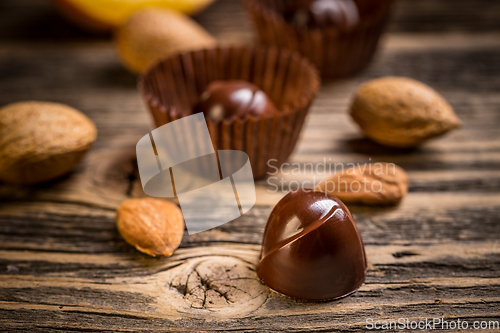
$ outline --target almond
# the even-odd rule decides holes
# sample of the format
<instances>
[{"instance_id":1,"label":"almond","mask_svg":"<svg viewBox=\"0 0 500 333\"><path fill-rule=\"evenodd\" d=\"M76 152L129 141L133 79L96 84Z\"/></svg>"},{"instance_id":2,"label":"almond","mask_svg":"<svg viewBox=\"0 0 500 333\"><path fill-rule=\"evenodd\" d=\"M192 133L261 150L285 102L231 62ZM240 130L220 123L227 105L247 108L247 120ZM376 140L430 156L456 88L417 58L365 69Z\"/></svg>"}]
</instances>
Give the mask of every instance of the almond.
<instances>
[{"instance_id":1,"label":"almond","mask_svg":"<svg viewBox=\"0 0 500 333\"><path fill-rule=\"evenodd\" d=\"M181 210L174 204L163 200L150 198L143 199L131 199L123 202L117 209L116 223L119 232L126 241L140 251L154 257L171 256L181 243L184 231L184 222Z\"/></svg>"},{"instance_id":2,"label":"almond","mask_svg":"<svg viewBox=\"0 0 500 333\"><path fill-rule=\"evenodd\" d=\"M214 38L199 25L194 21L188 17L175 11L165 9L150 8L138 11L130 16L126 23L121 27L117 31L115 40L123 63L131 71L137 73L142 73L152 65L158 61L179 52L198 49L215 46L216 42Z\"/></svg>"},{"instance_id":3,"label":"almond","mask_svg":"<svg viewBox=\"0 0 500 333\"><path fill-rule=\"evenodd\" d=\"M381 205L379 206L394 205L399 203L406 194L408 189L408 177L405 171L400 167L392 163L387 163L374 163L361 165L351 168L342 170L327 180L320 183L316 188L317 191L321 191L336 196L345 203L369 205Z\"/></svg>"},{"instance_id":4,"label":"almond","mask_svg":"<svg viewBox=\"0 0 500 333\"><path fill-rule=\"evenodd\" d=\"M31 101L10 104L0 108L0 180L8 183L30 185L44 182L58 178L68 173L77 165L96 139L97 131L92 121L80 112L66 105L56 103Z\"/></svg>"},{"instance_id":5,"label":"almond","mask_svg":"<svg viewBox=\"0 0 500 333\"><path fill-rule=\"evenodd\" d=\"M406 148L419 145L427 140L441 135L461 126L461 122L456 115L452 108L444 98L430 87L420 82L405 77L385 77L370 81L364 84L357 90L352 103L350 112L352 117L360 127L366 136L383 145Z\"/></svg>"}]
</instances>

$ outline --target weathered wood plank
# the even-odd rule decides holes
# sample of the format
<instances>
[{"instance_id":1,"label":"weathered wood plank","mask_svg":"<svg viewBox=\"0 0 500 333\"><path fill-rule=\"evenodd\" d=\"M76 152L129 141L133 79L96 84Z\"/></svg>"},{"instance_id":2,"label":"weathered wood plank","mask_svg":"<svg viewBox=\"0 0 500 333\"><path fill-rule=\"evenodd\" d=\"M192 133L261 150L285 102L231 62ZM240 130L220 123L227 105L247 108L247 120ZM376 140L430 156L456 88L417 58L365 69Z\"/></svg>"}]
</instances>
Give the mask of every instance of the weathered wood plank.
<instances>
[{"instance_id":1,"label":"weathered wood plank","mask_svg":"<svg viewBox=\"0 0 500 333\"><path fill-rule=\"evenodd\" d=\"M395 9L390 30L396 32L487 32L500 30L498 19L500 11L500 6L497 1L483 0L470 1L466 0L455 0L451 5L449 0L425 0L421 1L399 0ZM96 41L96 37L78 29L66 22L48 2L41 2L37 0L3 0L0 6L0 39L5 40L42 41ZM218 0L205 12L198 16L197 20L213 34L222 39L235 42L248 41L252 40L251 26L248 17L239 1L229 0Z\"/></svg>"},{"instance_id":2,"label":"weathered wood plank","mask_svg":"<svg viewBox=\"0 0 500 333\"><path fill-rule=\"evenodd\" d=\"M333 330L356 330L363 329L366 324L366 318L374 314L376 319L382 318L386 319L400 318L402 311L409 320L423 319L426 315L431 318L436 313L447 313L447 320L458 319L470 321L479 320L497 320L494 307L498 305L499 298L476 298L466 297L461 299L447 298L430 298L405 304L392 300L370 303L365 300L360 304L348 304L339 302L334 308L323 311L317 308L311 309L309 305L303 303L287 300L283 303L279 298L271 298L267 305L251 315L241 318L234 318L228 321L214 320L203 322L200 316L175 320L162 316L152 315L143 310L139 311L127 311L119 312L112 308L100 307L88 307L80 305L60 305L32 304L11 302L4 305L0 312L0 316L9 327L14 322L22 321L23 316L28 316L36 319L39 327L101 330L110 329L120 331L126 331L134 329L147 330L175 331L175 329L202 331L211 332L233 330L238 327L237 331L252 332L329 332ZM295 315L275 315L276 309L283 309L288 307L301 308L302 312ZM418 294L420 290L414 289L411 295ZM474 306L475 311L470 311L468 307ZM381 306L385 312L377 311ZM209 314L212 319L216 316Z\"/></svg>"},{"instance_id":3,"label":"weathered wood plank","mask_svg":"<svg viewBox=\"0 0 500 333\"><path fill-rule=\"evenodd\" d=\"M75 242L81 246L88 245L91 249L81 248L76 250L67 244L68 251L57 249L18 249L0 250L0 261L10 274L17 274L41 276L46 275L74 276L99 279L121 276L146 276L159 271L168 270L189 258L212 256L237 257L239 252L252 268L256 265L259 249L259 245L228 242L223 232L216 235L203 235L207 238L204 244L213 244L206 247L201 241L196 247L183 246L172 258L158 259L150 258L137 252L117 237L109 241L96 239L98 251L91 250L93 243L73 237ZM362 222L359 226L361 231L365 236L368 260L371 267L370 276L384 282L393 279L411 279L415 277L445 277L452 272L456 276L493 277L499 274L500 265L499 246L494 237L479 240L468 235L469 231L464 231L460 241L453 241L445 236L441 239L432 239L432 228L426 225L422 228L407 228L402 236L380 231L386 225L377 221L364 227ZM404 239L404 234L412 231L421 237L413 242ZM184 243L189 242L190 237L186 237ZM52 242L50 236L47 242Z\"/></svg>"},{"instance_id":4,"label":"weathered wood plank","mask_svg":"<svg viewBox=\"0 0 500 333\"><path fill-rule=\"evenodd\" d=\"M0 275L1 310L29 309L39 311L55 311L63 316L63 321L73 322L72 313L111 317L122 323L127 319L144 320L158 320L177 327L187 318L216 319L218 327L235 324L241 327L253 320L262 321L269 328L279 328L284 322L273 322L273 318L286 317L290 328L303 323L311 323L317 327L330 327L321 318L344 325L363 320L371 315L394 317L399 311L410 317L451 311L455 317L466 317L472 312L483 314L490 312L500 301L496 294L500 287L498 276L500 248L494 243L446 244L430 246L366 246L370 269L366 284L354 295L338 302L311 303L294 301L271 292L260 284L252 268L257 259L259 246L214 246L179 250L170 258L162 260L147 258L143 260L132 260L124 254L80 256L75 254L14 252L8 254L13 259L29 258L31 263L38 258L42 264L49 262L55 267L73 262L80 264L85 261L91 265L85 270L69 272L64 270L33 276L19 275L20 270L9 275ZM193 282L205 297L212 297L213 303L196 303L199 296L191 283L186 290L188 273L194 270L202 280ZM217 303L221 296L209 296L212 290L222 292L227 286L229 294L225 296L226 305ZM131 264L137 268L129 267L129 274L120 274L115 265ZM202 326L208 330L212 325L207 320ZM238 296L241 292L252 296L248 298ZM449 278L450 268L453 268L454 276ZM384 313L373 312L376 307ZM220 270L223 275L212 274ZM4 257L5 252L0 252L0 257ZM234 281L246 281L239 284Z\"/></svg>"},{"instance_id":5,"label":"weathered wood plank","mask_svg":"<svg viewBox=\"0 0 500 333\"><path fill-rule=\"evenodd\" d=\"M396 208L375 208L350 206L366 244L432 244L451 241L466 241L497 240L500 233L500 226L496 221L500 210L498 194L465 193L461 194L447 193L412 193ZM42 209L35 205L14 204L2 209L0 215L0 249L9 250L29 249L36 251L45 251L87 253L119 253L123 251L133 252L134 250L126 245L116 230L113 210L103 210L93 209L92 214L78 206L58 204L52 204ZM264 226L274 204L281 198L283 193L261 192L260 199L265 206L254 207L249 213L212 231L191 236L185 235L182 247L191 247L205 244L222 243L237 243L260 244Z\"/></svg>"}]
</instances>

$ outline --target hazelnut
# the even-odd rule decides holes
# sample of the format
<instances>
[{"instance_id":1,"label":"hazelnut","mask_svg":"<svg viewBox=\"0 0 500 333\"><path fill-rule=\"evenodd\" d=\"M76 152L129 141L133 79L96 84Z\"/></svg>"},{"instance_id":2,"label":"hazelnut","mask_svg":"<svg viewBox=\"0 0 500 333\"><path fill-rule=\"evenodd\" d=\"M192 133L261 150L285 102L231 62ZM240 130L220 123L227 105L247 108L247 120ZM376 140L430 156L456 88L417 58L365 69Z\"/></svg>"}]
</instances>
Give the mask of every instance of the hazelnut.
<instances>
[{"instance_id":1,"label":"hazelnut","mask_svg":"<svg viewBox=\"0 0 500 333\"><path fill-rule=\"evenodd\" d=\"M125 201L118 207L117 212L116 221L118 230L124 239L138 250L149 255L154 257L167 256L171 256L174 250L180 245L184 231L184 224L182 212L175 204L162 200L150 198L143 199L132 199Z\"/></svg>"},{"instance_id":2,"label":"hazelnut","mask_svg":"<svg viewBox=\"0 0 500 333\"><path fill-rule=\"evenodd\" d=\"M416 146L427 140L441 135L461 126L461 122L456 115L452 108L444 98L430 87L420 82L405 77L386 77L370 81L364 84L357 90L352 103L350 112L352 117L367 137L383 145L406 148Z\"/></svg>"}]
</instances>

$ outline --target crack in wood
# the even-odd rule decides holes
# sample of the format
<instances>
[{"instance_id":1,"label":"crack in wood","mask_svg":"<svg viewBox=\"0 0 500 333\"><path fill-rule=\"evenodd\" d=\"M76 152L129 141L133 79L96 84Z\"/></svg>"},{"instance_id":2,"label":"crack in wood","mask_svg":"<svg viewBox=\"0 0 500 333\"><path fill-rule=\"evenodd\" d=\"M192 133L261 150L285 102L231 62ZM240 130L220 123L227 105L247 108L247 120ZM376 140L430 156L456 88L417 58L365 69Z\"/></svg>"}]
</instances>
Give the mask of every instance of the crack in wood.
<instances>
[{"instance_id":1,"label":"crack in wood","mask_svg":"<svg viewBox=\"0 0 500 333\"><path fill-rule=\"evenodd\" d=\"M167 286L182 297L187 307L191 309L206 310L215 313L234 311L241 313L250 313L261 307L267 299L268 289L260 283L254 271L249 268L253 266L238 258L227 256L212 256L188 259L174 271L173 276Z\"/></svg>"}]
</instances>

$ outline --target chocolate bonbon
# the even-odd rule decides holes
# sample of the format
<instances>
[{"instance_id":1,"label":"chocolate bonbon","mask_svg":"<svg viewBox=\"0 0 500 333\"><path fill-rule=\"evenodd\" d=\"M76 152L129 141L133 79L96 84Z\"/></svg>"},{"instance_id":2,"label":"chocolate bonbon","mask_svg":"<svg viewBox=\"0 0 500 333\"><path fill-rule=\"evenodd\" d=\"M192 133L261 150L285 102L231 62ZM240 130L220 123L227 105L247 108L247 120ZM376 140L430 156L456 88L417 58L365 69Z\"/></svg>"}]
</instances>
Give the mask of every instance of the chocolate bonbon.
<instances>
[{"instance_id":1,"label":"chocolate bonbon","mask_svg":"<svg viewBox=\"0 0 500 333\"><path fill-rule=\"evenodd\" d=\"M294 25L299 28L324 28L329 26L333 26L345 30L352 29L359 21L359 13L357 5L353 0L293 0L284 2L283 15L285 19Z\"/></svg>"},{"instance_id":2,"label":"chocolate bonbon","mask_svg":"<svg viewBox=\"0 0 500 333\"><path fill-rule=\"evenodd\" d=\"M380 37L385 28L394 0L244 0L253 22L261 43L300 52L305 56L317 67L323 78L334 79L354 74L366 66L371 60L375 52Z\"/></svg>"},{"instance_id":3,"label":"chocolate bonbon","mask_svg":"<svg viewBox=\"0 0 500 333\"><path fill-rule=\"evenodd\" d=\"M290 193L281 200L272 211L265 229L262 246L261 259L257 267L257 273L262 282L275 291L293 298L314 301L332 300L346 296L357 290L364 281L367 265L363 242L359 234L353 218L347 207L339 199L324 193L301 189Z\"/></svg>"},{"instance_id":4,"label":"chocolate bonbon","mask_svg":"<svg viewBox=\"0 0 500 333\"><path fill-rule=\"evenodd\" d=\"M195 108L194 113L203 112L205 116L214 122L218 122L224 119L230 119L234 117L243 118L251 115L257 117L267 115L272 115L276 112L276 108L273 103L263 91L253 84L242 80L230 80L226 81L215 81L209 84L207 88L201 96L199 101Z\"/></svg>"}]
</instances>

